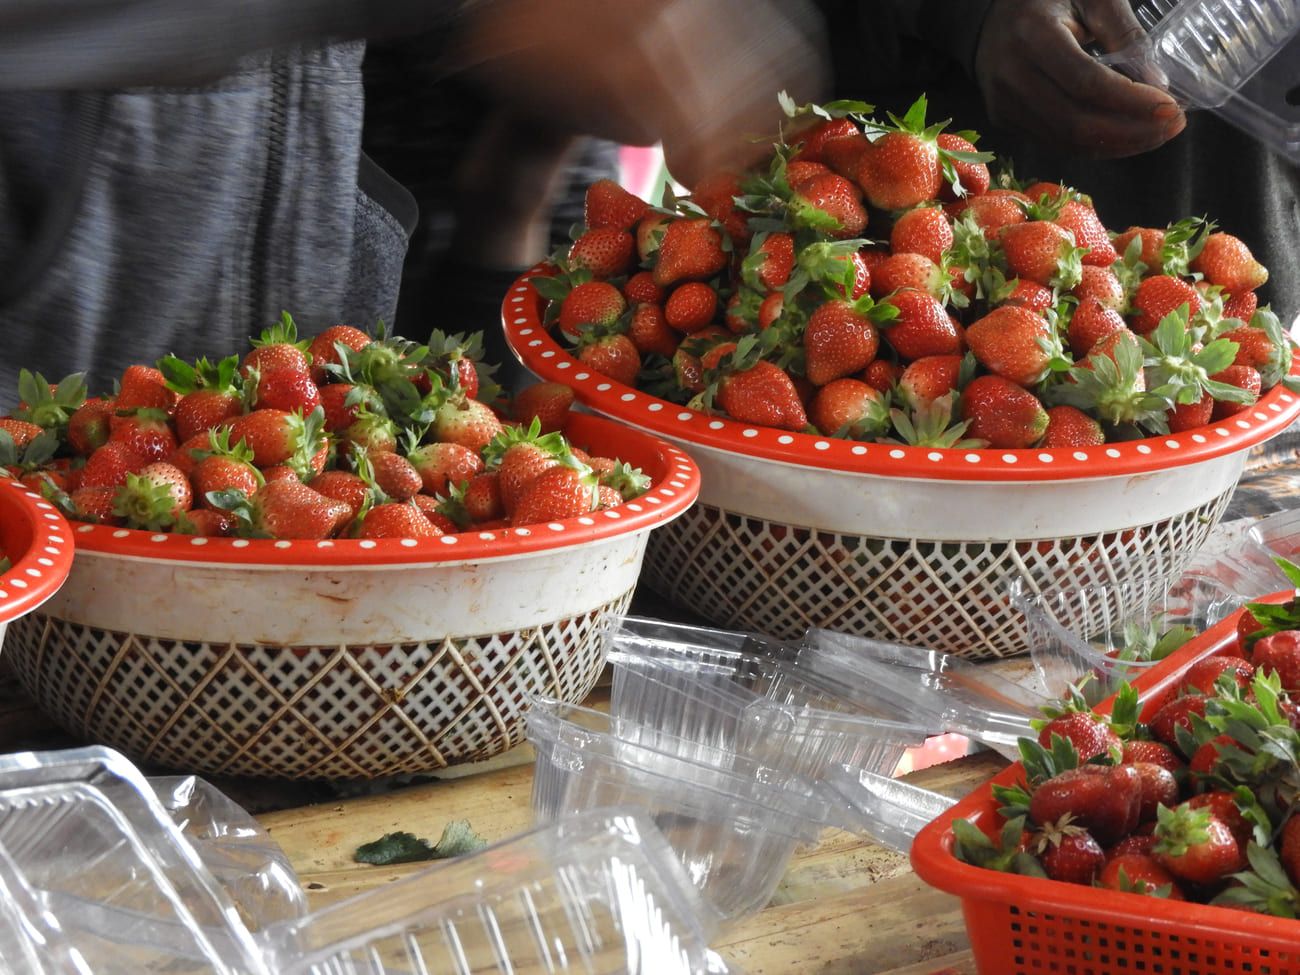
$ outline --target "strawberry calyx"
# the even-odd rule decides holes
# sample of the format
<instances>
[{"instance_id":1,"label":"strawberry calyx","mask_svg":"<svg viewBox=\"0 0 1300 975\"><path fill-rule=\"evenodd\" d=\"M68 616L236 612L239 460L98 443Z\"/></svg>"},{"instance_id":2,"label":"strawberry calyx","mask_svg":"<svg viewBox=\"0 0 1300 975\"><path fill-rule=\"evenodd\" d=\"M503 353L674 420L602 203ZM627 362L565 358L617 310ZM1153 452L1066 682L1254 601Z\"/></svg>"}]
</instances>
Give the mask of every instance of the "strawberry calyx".
<instances>
[{"instance_id":1,"label":"strawberry calyx","mask_svg":"<svg viewBox=\"0 0 1300 975\"><path fill-rule=\"evenodd\" d=\"M291 415L288 424L288 434L295 445L293 453L285 463L306 483L315 473L312 463L317 454L327 445L328 440L324 427L324 409L318 406L305 416L300 411Z\"/></svg>"},{"instance_id":2,"label":"strawberry calyx","mask_svg":"<svg viewBox=\"0 0 1300 975\"><path fill-rule=\"evenodd\" d=\"M486 470L499 469L505 455L512 447L523 444L529 444L560 461L572 454L568 443L561 432L542 433L540 419L534 417L528 426L507 426L490 441L482 450L482 456Z\"/></svg>"},{"instance_id":3,"label":"strawberry calyx","mask_svg":"<svg viewBox=\"0 0 1300 975\"><path fill-rule=\"evenodd\" d=\"M468 529L474 522L465 503L465 499L469 484L467 481L449 483L446 494L437 496L436 511L448 518L461 530Z\"/></svg>"},{"instance_id":4,"label":"strawberry calyx","mask_svg":"<svg viewBox=\"0 0 1300 975\"><path fill-rule=\"evenodd\" d=\"M307 339L299 339L296 323L288 311L282 311L280 319L275 323L261 332L259 336L251 340L251 345L255 348L274 345L287 345L295 347L306 355L311 341Z\"/></svg>"},{"instance_id":5,"label":"strawberry calyx","mask_svg":"<svg viewBox=\"0 0 1300 975\"><path fill-rule=\"evenodd\" d=\"M239 356L233 355L213 363L204 356L191 364L173 355L168 355L157 361L157 367L164 377L164 386L181 396L201 390L212 390L240 394L241 380L239 372Z\"/></svg>"},{"instance_id":6,"label":"strawberry calyx","mask_svg":"<svg viewBox=\"0 0 1300 975\"><path fill-rule=\"evenodd\" d=\"M1144 879L1130 877L1124 867L1120 866L1118 870L1118 891L1169 900L1173 892L1174 888L1172 881L1154 887L1151 882Z\"/></svg>"},{"instance_id":7,"label":"strawberry calyx","mask_svg":"<svg viewBox=\"0 0 1300 975\"><path fill-rule=\"evenodd\" d=\"M1005 822L995 842L970 820L961 819L953 821L954 855L962 862L996 871L1045 878L1046 874L1038 860L1022 847L1026 821L1025 817L1014 817Z\"/></svg>"},{"instance_id":8,"label":"strawberry calyx","mask_svg":"<svg viewBox=\"0 0 1300 975\"><path fill-rule=\"evenodd\" d=\"M1161 266L1156 272L1179 277L1200 276L1191 274L1189 266L1202 251L1206 241L1217 226L1214 221L1203 215L1198 218L1186 218L1172 223L1165 229L1161 251Z\"/></svg>"},{"instance_id":9,"label":"strawberry calyx","mask_svg":"<svg viewBox=\"0 0 1300 975\"><path fill-rule=\"evenodd\" d=\"M1248 323L1250 327L1263 330L1268 337L1272 346L1272 352L1267 363L1259 367L1261 383L1264 388L1270 388L1280 382L1287 384L1288 388L1293 388L1289 371L1295 342L1284 328L1277 314L1273 312L1270 306L1262 306L1256 310Z\"/></svg>"},{"instance_id":10,"label":"strawberry calyx","mask_svg":"<svg viewBox=\"0 0 1300 975\"><path fill-rule=\"evenodd\" d=\"M1147 336L1139 336L1138 340L1143 353L1148 380L1175 403L1187 405L1196 404L1207 391L1214 399L1240 403L1253 402L1254 396L1249 391L1211 378L1233 363L1239 348L1237 343L1225 338L1217 338L1196 351L1188 328L1189 306L1183 304L1163 318L1155 330Z\"/></svg>"},{"instance_id":11,"label":"strawberry calyx","mask_svg":"<svg viewBox=\"0 0 1300 975\"><path fill-rule=\"evenodd\" d=\"M0 429L0 468L28 472L37 470L52 461L60 448L60 441L56 431L47 429L33 437L22 449L18 449L17 442L8 431Z\"/></svg>"},{"instance_id":12,"label":"strawberry calyx","mask_svg":"<svg viewBox=\"0 0 1300 975\"><path fill-rule=\"evenodd\" d=\"M143 473L137 474L127 473L125 482L117 491L113 499L113 513L124 520L125 527L153 531L162 531L174 528L180 513L177 509L176 499L171 486L164 482L160 482Z\"/></svg>"},{"instance_id":13,"label":"strawberry calyx","mask_svg":"<svg viewBox=\"0 0 1300 975\"><path fill-rule=\"evenodd\" d=\"M883 442L923 447L965 449L986 447L988 443L981 439L964 437L970 421L963 420L953 423L959 393L954 390L927 403L921 403L908 410L893 408L888 410L883 427L888 428L890 420L898 434L898 438L887 438Z\"/></svg>"},{"instance_id":14,"label":"strawberry calyx","mask_svg":"<svg viewBox=\"0 0 1300 975\"><path fill-rule=\"evenodd\" d=\"M1059 847L1067 837L1084 835L1088 831L1074 822L1076 818L1074 814L1067 812L1060 817L1057 821L1040 824L1038 829L1033 833L1030 841L1029 848L1035 854L1040 856L1052 847Z\"/></svg>"},{"instance_id":15,"label":"strawberry calyx","mask_svg":"<svg viewBox=\"0 0 1300 975\"><path fill-rule=\"evenodd\" d=\"M66 429L69 417L86 401L87 391L83 373L75 373L62 378L52 392L48 381L40 374L22 368L19 373L18 388L21 405L9 415L13 418L36 424L46 430L59 432Z\"/></svg>"},{"instance_id":16,"label":"strawberry calyx","mask_svg":"<svg viewBox=\"0 0 1300 975\"><path fill-rule=\"evenodd\" d=\"M1193 848L1209 841L1210 837L1208 828L1213 814L1207 809L1195 809L1185 804L1172 808L1159 804L1157 808L1157 818L1154 834L1157 839L1152 851L1170 857L1180 857L1185 855Z\"/></svg>"},{"instance_id":17,"label":"strawberry calyx","mask_svg":"<svg viewBox=\"0 0 1300 975\"><path fill-rule=\"evenodd\" d=\"M993 162L996 158L993 153L979 150L953 149L938 143L939 160L945 180L951 188L953 194L959 199L968 196L967 189L960 179L960 175L955 164L959 162L968 164ZM979 140L979 133L972 130L961 130L953 134L974 146Z\"/></svg>"},{"instance_id":18,"label":"strawberry calyx","mask_svg":"<svg viewBox=\"0 0 1300 975\"><path fill-rule=\"evenodd\" d=\"M270 533L261 528L254 501L242 489L230 488L220 491L208 492L207 501L216 509L227 512L233 519L234 534L239 538L262 539L273 537Z\"/></svg>"},{"instance_id":19,"label":"strawberry calyx","mask_svg":"<svg viewBox=\"0 0 1300 975\"><path fill-rule=\"evenodd\" d=\"M1238 885L1229 886L1209 902L1214 905L1238 907L1280 917L1295 919L1300 915L1300 893L1291 881L1278 856L1272 849L1253 841L1248 844L1246 852L1249 869L1229 875Z\"/></svg>"},{"instance_id":20,"label":"strawberry calyx","mask_svg":"<svg viewBox=\"0 0 1300 975\"><path fill-rule=\"evenodd\" d=\"M1065 404L1093 412L1103 423L1115 428L1136 428L1159 434L1168 433L1167 411L1171 404L1163 394L1144 390L1143 355L1135 336L1121 335L1121 340L1115 343L1111 354L1091 354L1086 361L1088 365L1076 365L1066 373L1070 381L1050 387L1045 396L1052 405Z\"/></svg>"},{"instance_id":21,"label":"strawberry calyx","mask_svg":"<svg viewBox=\"0 0 1300 975\"><path fill-rule=\"evenodd\" d=\"M599 484L614 488L626 502L644 494L653 482L641 469L631 466L628 462L618 461L610 471L606 471L599 476Z\"/></svg>"},{"instance_id":22,"label":"strawberry calyx","mask_svg":"<svg viewBox=\"0 0 1300 975\"><path fill-rule=\"evenodd\" d=\"M842 118L849 118L860 124L870 121L870 114L875 110L875 106L859 100L844 99L831 101L820 104L815 103L797 104L787 91L783 90L777 94L778 103L787 118L794 119L812 117L824 120L832 120Z\"/></svg>"}]
</instances>

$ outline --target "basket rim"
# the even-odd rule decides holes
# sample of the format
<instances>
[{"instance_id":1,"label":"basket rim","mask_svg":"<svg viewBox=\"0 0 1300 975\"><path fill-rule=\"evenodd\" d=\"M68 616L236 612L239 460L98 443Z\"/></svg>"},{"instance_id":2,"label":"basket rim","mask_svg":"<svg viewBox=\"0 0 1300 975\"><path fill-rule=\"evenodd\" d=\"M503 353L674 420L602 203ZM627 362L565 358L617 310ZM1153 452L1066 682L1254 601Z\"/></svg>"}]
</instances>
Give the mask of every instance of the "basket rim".
<instances>
[{"instance_id":1,"label":"basket rim","mask_svg":"<svg viewBox=\"0 0 1300 975\"><path fill-rule=\"evenodd\" d=\"M952 821L963 818L987 819L998 807L992 795L993 785L1010 785L1024 773L1018 761L971 792L921 830L911 847L910 860L915 873L928 884L967 901L1020 906L1038 913L1083 916L1136 928L1193 930L1239 944L1250 938L1295 944L1298 930L1294 920L1232 910L1194 902L1170 901L1127 892L1097 889L1059 881L997 872L961 862L952 854ZM1142 706L1161 700L1191 663L1229 648L1235 641L1239 610L1183 646L1154 670L1135 677L1131 684L1141 692ZM1253 601L1279 604L1295 597L1295 591L1282 591ZM1097 710L1108 712L1114 699L1107 699Z\"/></svg>"},{"instance_id":2,"label":"basket rim","mask_svg":"<svg viewBox=\"0 0 1300 975\"><path fill-rule=\"evenodd\" d=\"M73 562L74 552L73 536L66 521L54 506L4 471L0 471L0 519L23 522L30 536L30 543L20 557L10 553L11 568L0 576L0 624L4 624L35 609L55 594L65 581Z\"/></svg>"},{"instance_id":3,"label":"basket rim","mask_svg":"<svg viewBox=\"0 0 1300 975\"><path fill-rule=\"evenodd\" d=\"M542 323L543 300L531 283L531 278L553 274L554 267L543 263L527 271L510 286L502 304L502 323L508 346L522 365L543 379L568 384L582 404L635 427L692 444L796 466L845 473L934 480L1013 482L1080 480L1133 475L1191 465L1246 450L1278 434L1300 416L1300 398L1279 383L1249 408L1230 418L1185 432L1085 448L969 449L920 447L858 442L749 424L693 410L629 387L589 369L568 353ZM1300 353L1293 353L1290 375L1300 377Z\"/></svg>"},{"instance_id":4,"label":"basket rim","mask_svg":"<svg viewBox=\"0 0 1300 975\"><path fill-rule=\"evenodd\" d=\"M432 539L374 539L278 540L196 536L81 523L73 529L77 550L118 557L202 564L324 568L339 567L403 567L498 562L522 558L648 531L681 515L698 497L701 480L699 469L687 454L662 439L601 417L573 412L566 423L565 434L584 444L589 436L614 453L635 452L644 467L653 464L658 470L647 493L618 507L568 519L520 527L447 535Z\"/></svg>"}]
</instances>

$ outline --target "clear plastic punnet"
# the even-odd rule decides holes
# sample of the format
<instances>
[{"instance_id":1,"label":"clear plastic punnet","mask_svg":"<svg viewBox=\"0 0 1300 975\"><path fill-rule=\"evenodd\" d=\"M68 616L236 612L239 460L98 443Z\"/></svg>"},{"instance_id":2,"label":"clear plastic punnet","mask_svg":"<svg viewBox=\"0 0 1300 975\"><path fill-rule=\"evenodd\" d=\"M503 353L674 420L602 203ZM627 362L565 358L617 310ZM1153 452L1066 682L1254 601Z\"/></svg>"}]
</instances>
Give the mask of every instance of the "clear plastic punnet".
<instances>
[{"instance_id":1,"label":"clear plastic punnet","mask_svg":"<svg viewBox=\"0 0 1300 975\"><path fill-rule=\"evenodd\" d=\"M850 825L855 829L868 835L877 842L899 853L908 854L916 834L942 812L954 805L956 801L935 792L863 770L840 766L829 776L828 782L842 798L851 812Z\"/></svg>"},{"instance_id":2,"label":"clear plastic punnet","mask_svg":"<svg viewBox=\"0 0 1300 975\"><path fill-rule=\"evenodd\" d=\"M542 828L322 909L305 919L280 925L263 936L270 968L281 975L378 975L425 972L434 975L724 975L728 968L706 948L708 932L700 926L709 916L669 846L648 819L620 811L596 810Z\"/></svg>"},{"instance_id":3,"label":"clear plastic punnet","mask_svg":"<svg viewBox=\"0 0 1300 975\"><path fill-rule=\"evenodd\" d=\"M129 761L111 750L97 747L45 753L26 753L0 757L0 953L5 971L19 975L60 975L92 972L96 975L209 975L242 975L269 972L236 908L182 835L146 781Z\"/></svg>"},{"instance_id":4,"label":"clear plastic punnet","mask_svg":"<svg viewBox=\"0 0 1300 975\"><path fill-rule=\"evenodd\" d=\"M673 741L694 741L709 749L722 749L818 782L834 767L844 764L885 774L892 774L907 747L922 744L928 732L922 724L867 716L850 701L819 685L799 668L791 648L743 634L628 617L613 636L611 715L628 726L622 734L653 746L662 735Z\"/></svg>"},{"instance_id":5,"label":"clear plastic punnet","mask_svg":"<svg viewBox=\"0 0 1300 975\"><path fill-rule=\"evenodd\" d=\"M800 666L870 713L876 713L926 725L932 733L955 732L975 739L1008 756L1018 756L1017 739L1031 733L1029 723L1048 699L1031 689L1015 684L958 657L916 647L858 637L830 630L810 629L797 656Z\"/></svg>"},{"instance_id":6,"label":"clear plastic punnet","mask_svg":"<svg viewBox=\"0 0 1300 975\"><path fill-rule=\"evenodd\" d=\"M620 736L627 725L600 712L535 696L526 714L527 736L537 752L532 801L535 819L549 823L599 807L643 811L661 830L710 907L715 923L729 922L765 907L797 846L815 840L823 825L842 820L836 804L811 783L720 748L711 763L694 743L683 742L681 755Z\"/></svg>"},{"instance_id":7,"label":"clear plastic punnet","mask_svg":"<svg viewBox=\"0 0 1300 975\"><path fill-rule=\"evenodd\" d=\"M1296 163L1300 158L1300 0L1147 0L1136 11L1148 33L1141 41L1101 59L1132 77L1162 85L1187 107L1210 109L1264 143L1272 146Z\"/></svg>"}]
</instances>

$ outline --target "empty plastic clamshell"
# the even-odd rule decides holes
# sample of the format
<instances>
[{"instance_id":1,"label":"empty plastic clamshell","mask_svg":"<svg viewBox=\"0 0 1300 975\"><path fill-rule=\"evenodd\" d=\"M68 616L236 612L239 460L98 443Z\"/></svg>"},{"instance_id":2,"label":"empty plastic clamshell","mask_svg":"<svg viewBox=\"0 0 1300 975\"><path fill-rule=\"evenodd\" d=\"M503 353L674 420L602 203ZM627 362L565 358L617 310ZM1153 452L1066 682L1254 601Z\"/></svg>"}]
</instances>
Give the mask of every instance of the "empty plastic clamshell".
<instances>
[{"instance_id":1,"label":"empty plastic clamshell","mask_svg":"<svg viewBox=\"0 0 1300 975\"><path fill-rule=\"evenodd\" d=\"M1253 586L1245 593L1252 598L1270 592L1295 586L1272 559L1279 558L1300 564L1300 507L1271 515L1256 521L1248 530L1242 556L1258 569L1258 577L1251 580Z\"/></svg>"},{"instance_id":2,"label":"empty plastic clamshell","mask_svg":"<svg viewBox=\"0 0 1300 975\"><path fill-rule=\"evenodd\" d=\"M809 629L798 658L804 670L839 688L843 695L866 710L920 723L934 732L956 732L982 742L1009 757L1018 757L1017 739L1031 733L1029 721L1038 716L1046 696L993 674L986 666L979 666L954 656L920 648L863 638L828 630Z\"/></svg>"},{"instance_id":3,"label":"empty plastic clamshell","mask_svg":"<svg viewBox=\"0 0 1300 975\"><path fill-rule=\"evenodd\" d=\"M182 836L143 777L122 755L98 747L46 753L29 753L0 757L0 954L6 972L27 975L167 973L171 975L243 975L268 971L238 911Z\"/></svg>"},{"instance_id":4,"label":"empty plastic clamshell","mask_svg":"<svg viewBox=\"0 0 1300 975\"><path fill-rule=\"evenodd\" d=\"M938 793L894 779L858 769L841 766L829 776L828 781L851 811L850 826L865 833L877 842L899 853L908 854L916 834L942 812L954 805L956 801Z\"/></svg>"},{"instance_id":5,"label":"empty plastic clamshell","mask_svg":"<svg viewBox=\"0 0 1300 975\"><path fill-rule=\"evenodd\" d=\"M1140 80L1160 84L1186 106L1212 109L1227 121L1300 163L1300 46L1300 0L1148 0L1137 9L1138 18L1148 33L1142 40L1118 52L1102 57L1102 61Z\"/></svg>"},{"instance_id":6,"label":"empty plastic clamshell","mask_svg":"<svg viewBox=\"0 0 1300 975\"><path fill-rule=\"evenodd\" d=\"M863 715L853 703L815 684L800 670L791 648L740 633L678 625L631 617L613 634L611 715L626 724L623 734L653 745L662 734L674 741L697 742L709 749L721 749L818 782L834 767L844 764L886 774L893 772L907 747L924 743L927 729L921 724Z\"/></svg>"},{"instance_id":7,"label":"empty plastic clamshell","mask_svg":"<svg viewBox=\"0 0 1300 975\"><path fill-rule=\"evenodd\" d=\"M766 905L796 847L816 838L824 824L841 821L837 808L814 784L721 749L703 753L698 743L678 740L676 752L670 735L658 735L658 749L620 736L630 724L600 712L535 696L526 714L526 732L537 753L532 798L535 819L548 823L598 807L645 811L663 833L712 911L710 927L753 913Z\"/></svg>"},{"instance_id":8,"label":"empty plastic clamshell","mask_svg":"<svg viewBox=\"0 0 1300 975\"><path fill-rule=\"evenodd\" d=\"M442 975L504 975L578 973L582 975L725 975L727 968L707 947L706 935L698 920L707 914L668 844L649 821L639 816L604 810L560 821L325 908L304 919L280 925L262 935L271 969L281 975L386 975L397 972L424 972Z\"/></svg>"}]
</instances>

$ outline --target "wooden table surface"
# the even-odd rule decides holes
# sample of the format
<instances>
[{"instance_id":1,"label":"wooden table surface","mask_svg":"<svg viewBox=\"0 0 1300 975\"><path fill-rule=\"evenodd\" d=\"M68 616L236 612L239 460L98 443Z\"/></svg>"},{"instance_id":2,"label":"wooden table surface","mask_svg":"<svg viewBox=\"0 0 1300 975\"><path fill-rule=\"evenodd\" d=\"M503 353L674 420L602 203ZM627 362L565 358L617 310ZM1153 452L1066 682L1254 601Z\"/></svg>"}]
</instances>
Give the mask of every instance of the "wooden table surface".
<instances>
[{"instance_id":1,"label":"wooden table surface","mask_svg":"<svg viewBox=\"0 0 1300 975\"><path fill-rule=\"evenodd\" d=\"M894 975L974 975L957 899L927 887L911 873L906 858L859 836L828 829L816 846L798 851L769 907L725 931L712 946L751 975L868 975L885 972ZM313 909L383 885L426 867L423 863L381 868L353 862L356 846L400 829L435 841L448 821L465 818L489 842L500 841L529 828L533 755L525 744L487 763L445 770L432 779L359 796L339 797L323 787L220 779L214 783L256 814L293 863ZM38 712L13 682L0 679L0 752L68 747L76 744ZM988 751L908 775L908 781L957 798L1006 766L1005 760Z\"/></svg>"}]
</instances>

